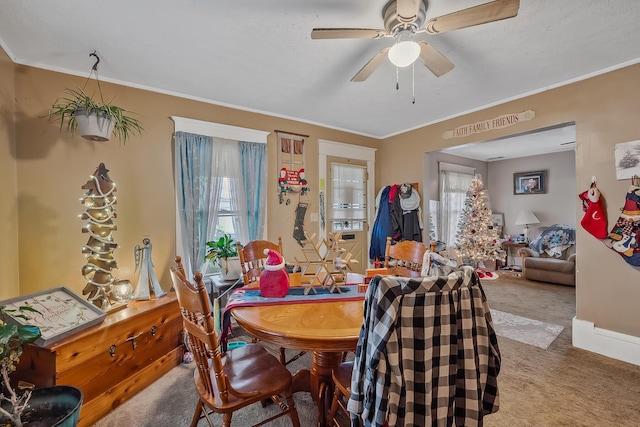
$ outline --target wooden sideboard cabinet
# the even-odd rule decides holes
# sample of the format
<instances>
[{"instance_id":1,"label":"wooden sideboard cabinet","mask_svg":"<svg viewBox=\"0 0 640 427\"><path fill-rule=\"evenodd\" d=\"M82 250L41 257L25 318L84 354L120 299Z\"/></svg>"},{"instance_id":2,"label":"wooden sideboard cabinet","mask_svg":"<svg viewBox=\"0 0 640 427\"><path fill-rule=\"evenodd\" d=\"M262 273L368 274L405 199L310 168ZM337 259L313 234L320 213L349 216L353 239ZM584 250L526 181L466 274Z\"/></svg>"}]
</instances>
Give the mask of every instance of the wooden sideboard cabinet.
<instances>
[{"instance_id":1,"label":"wooden sideboard cabinet","mask_svg":"<svg viewBox=\"0 0 640 427\"><path fill-rule=\"evenodd\" d=\"M166 296L145 301L130 301L126 308L107 314L103 322L54 343L41 347L30 345L26 347L13 378L30 382L39 387L58 385L73 385L83 390L83 402L78 427L89 426L180 363L183 355L182 320L175 293L170 291Z\"/></svg>"}]
</instances>

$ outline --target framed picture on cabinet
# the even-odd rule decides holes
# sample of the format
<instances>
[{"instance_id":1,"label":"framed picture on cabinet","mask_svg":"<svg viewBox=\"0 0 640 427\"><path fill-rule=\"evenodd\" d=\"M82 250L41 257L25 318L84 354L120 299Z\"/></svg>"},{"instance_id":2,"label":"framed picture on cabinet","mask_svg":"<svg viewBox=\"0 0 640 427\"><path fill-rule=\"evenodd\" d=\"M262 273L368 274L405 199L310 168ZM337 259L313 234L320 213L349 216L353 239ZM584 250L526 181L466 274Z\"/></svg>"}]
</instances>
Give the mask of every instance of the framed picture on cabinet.
<instances>
[{"instance_id":1,"label":"framed picture on cabinet","mask_svg":"<svg viewBox=\"0 0 640 427\"><path fill-rule=\"evenodd\" d=\"M34 344L43 346L66 337L89 327L101 323L107 314L90 302L84 299L65 287L59 287L27 295L21 296L0 302L0 305L4 306L4 319L7 323L19 325L29 325L38 326L41 331L41 337ZM27 312L19 310L23 306L28 306L35 310Z\"/></svg>"}]
</instances>

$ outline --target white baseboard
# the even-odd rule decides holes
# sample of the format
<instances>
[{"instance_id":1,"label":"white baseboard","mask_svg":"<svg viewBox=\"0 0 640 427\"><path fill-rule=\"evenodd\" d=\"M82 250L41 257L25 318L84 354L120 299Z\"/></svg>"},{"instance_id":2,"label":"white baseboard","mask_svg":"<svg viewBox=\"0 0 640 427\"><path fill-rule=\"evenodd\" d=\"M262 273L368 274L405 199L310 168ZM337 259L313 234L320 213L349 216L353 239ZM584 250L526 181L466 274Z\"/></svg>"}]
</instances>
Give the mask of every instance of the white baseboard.
<instances>
[{"instance_id":1,"label":"white baseboard","mask_svg":"<svg viewBox=\"0 0 640 427\"><path fill-rule=\"evenodd\" d=\"M596 327L593 322L581 320L574 317L572 324L572 340L573 346L619 360L640 366L640 338Z\"/></svg>"}]
</instances>

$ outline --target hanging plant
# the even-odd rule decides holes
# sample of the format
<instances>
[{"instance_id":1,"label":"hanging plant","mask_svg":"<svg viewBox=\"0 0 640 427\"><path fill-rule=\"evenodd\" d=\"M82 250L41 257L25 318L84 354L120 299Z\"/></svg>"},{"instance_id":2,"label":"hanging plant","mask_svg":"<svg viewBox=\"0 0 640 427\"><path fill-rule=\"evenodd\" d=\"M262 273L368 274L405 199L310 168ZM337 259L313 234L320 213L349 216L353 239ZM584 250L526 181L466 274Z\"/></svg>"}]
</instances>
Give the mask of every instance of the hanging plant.
<instances>
[{"instance_id":1,"label":"hanging plant","mask_svg":"<svg viewBox=\"0 0 640 427\"><path fill-rule=\"evenodd\" d=\"M143 128L140 121L131 116L132 112L115 105L111 101L105 102L103 98L97 72L97 67L99 60L95 52L89 55L97 58L87 81L91 78L91 74L95 71L100 97L99 102L85 92L84 88L65 89L67 96L59 98L53 103L48 116L51 122L60 122L61 131L66 125L67 130L73 135L77 130L83 138L95 141L108 141L113 134L125 143L133 132L141 134Z\"/></svg>"}]
</instances>

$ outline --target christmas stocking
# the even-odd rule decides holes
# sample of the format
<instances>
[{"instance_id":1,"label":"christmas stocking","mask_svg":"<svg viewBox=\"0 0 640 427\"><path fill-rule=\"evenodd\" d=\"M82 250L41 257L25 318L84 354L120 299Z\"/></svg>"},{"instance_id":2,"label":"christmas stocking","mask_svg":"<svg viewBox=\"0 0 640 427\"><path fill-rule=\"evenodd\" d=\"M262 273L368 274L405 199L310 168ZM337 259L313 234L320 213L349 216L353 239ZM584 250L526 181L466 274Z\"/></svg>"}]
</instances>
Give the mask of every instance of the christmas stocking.
<instances>
[{"instance_id":1,"label":"christmas stocking","mask_svg":"<svg viewBox=\"0 0 640 427\"><path fill-rule=\"evenodd\" d=\"M298 203L296 210L296 215L294 223L293 237L297 240L302 247L302 241L306 240L304 229L304 219L308 207L308 203Z\"/></svg>"},{"instance_id":2,"label":"christmas stocking","mask_svg":"<svg viewBox=\"0 0 640 427\"><path fill-rule=\"evenodd\" d=\"M582 227L596 238L603 239L607 237L607 220L606 213L601 195L594 182L592 183L591 188L579 194L579 198L582 200L583 206L584 216L581 222Z\"/></svg>"},{"instance_id":3,"label":"christmas stocking","mask_svg":"<svg viewBox=\"0 0 640 427\"><path fill-rule=\"evenodd\" d=\"M628 190L625 200L625 204L621 214L605 240L605 244L621 255L626 262L634 266L640 266L640 187L635 185L631 185Z\"/></svg>"}]
</instances>

